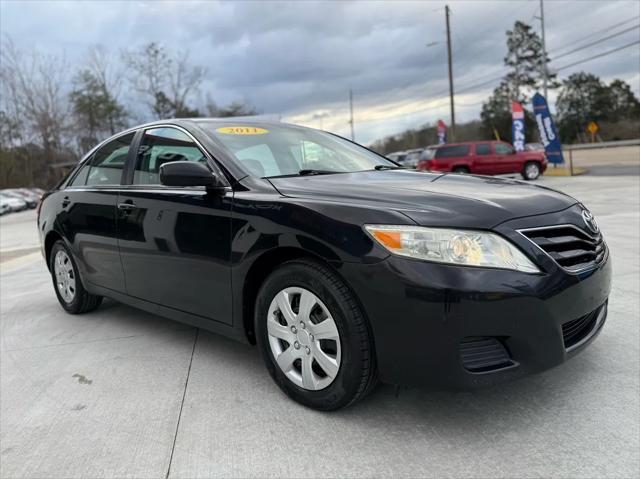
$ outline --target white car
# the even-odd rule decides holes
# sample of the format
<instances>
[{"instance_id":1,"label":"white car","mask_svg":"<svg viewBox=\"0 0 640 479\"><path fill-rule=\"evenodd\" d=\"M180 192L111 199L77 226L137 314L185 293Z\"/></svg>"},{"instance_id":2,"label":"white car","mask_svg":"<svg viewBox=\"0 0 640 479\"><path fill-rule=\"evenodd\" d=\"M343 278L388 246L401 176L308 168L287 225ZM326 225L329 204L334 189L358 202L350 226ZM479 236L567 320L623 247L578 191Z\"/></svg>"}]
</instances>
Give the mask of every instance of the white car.
<instances>
[{"instance_id":1,"label":"white car","mask_svg":"<svg viewBox=\"0 0 640 479\"><path fill-rule=\"evenodd\" d=\"M27 203L23 200L19 198L5 194L0 194L0 198L2 202L7 204L12 212L18 211L22 211L28 208Z\"/></svg>"},{"instance_id":2,"label":"white car","mask_svg":"<svg viewBox=\"0 0 640 479\"><path fill-rule=\"evenodd\" d=\"M3 215L12 211L9 203L4 197L0 197L0 215Z\"/></svg>"}]
</instances>

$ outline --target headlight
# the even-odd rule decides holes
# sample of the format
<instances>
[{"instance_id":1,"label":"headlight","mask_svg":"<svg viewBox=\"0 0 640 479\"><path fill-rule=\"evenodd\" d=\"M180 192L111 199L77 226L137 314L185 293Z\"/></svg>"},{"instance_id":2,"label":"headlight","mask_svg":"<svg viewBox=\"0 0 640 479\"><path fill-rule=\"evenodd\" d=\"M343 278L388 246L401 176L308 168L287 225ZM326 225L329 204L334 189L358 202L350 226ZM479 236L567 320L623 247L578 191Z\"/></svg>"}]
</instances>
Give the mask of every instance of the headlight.
<instances>
[{"instance_id":1,"label":"headlight","mask_svg":"<svg viewBox=\"0 0 640 479\"><path fill-rule=\"evenodd\" d=\"M503 238L493 233L481 231L460 230L414 226L374 225L365 225L365 230L381 245L390 252L397 255L436 262L470 266L510 269L531 273L541 272L519 249Z\"/></svg>"}]
</instances>

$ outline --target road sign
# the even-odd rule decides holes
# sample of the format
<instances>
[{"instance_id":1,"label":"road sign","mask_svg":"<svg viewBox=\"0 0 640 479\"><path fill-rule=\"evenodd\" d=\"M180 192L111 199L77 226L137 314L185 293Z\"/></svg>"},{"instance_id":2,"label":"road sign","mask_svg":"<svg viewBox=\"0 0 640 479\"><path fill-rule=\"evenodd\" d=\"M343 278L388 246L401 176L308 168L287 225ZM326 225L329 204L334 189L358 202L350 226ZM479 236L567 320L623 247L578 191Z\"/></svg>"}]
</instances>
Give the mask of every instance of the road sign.
<instances>
[{"instance_id":1,"label":"road sign","mask_svg":"<svg viewBox=\"0 0 640 479\"><path fill-rule=\"evenodd\" d=\"M590 121L587 126L587 131L590 133L591 137L591 143L595 143L596 135L597 131L598 133L599 128L596 122L592 121Z\"/></svg>"}]
</instances>

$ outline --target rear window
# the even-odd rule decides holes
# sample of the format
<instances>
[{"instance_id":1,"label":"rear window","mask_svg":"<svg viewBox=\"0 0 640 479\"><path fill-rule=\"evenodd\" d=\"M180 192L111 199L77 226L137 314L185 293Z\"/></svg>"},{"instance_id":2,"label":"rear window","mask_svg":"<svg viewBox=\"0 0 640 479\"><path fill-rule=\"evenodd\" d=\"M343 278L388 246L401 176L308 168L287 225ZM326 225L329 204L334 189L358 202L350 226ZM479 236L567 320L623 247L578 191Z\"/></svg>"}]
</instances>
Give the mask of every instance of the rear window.
<instances>
[{"instance_id":1,"label":"rear window","mask_svg":"<svg viewBox=\"0 0 640 479\"><path fill-rule=\"evenodd\" d=\"M476 155L490 155L491 153L491 145L488 143L481 143L476 145Z\"/></svg>"},{"instance_id":2,"label":"rear window","mask_svg":"<svg viewBox=\"0 0 640 479\"><path fill-rule=\"evenodd\" d=\"M444 158L455 157L468 156L470 149L470 145L453 145L451 146L442 146L438 148L435 153L435 158Z\"/></svg>"}]
</instances>

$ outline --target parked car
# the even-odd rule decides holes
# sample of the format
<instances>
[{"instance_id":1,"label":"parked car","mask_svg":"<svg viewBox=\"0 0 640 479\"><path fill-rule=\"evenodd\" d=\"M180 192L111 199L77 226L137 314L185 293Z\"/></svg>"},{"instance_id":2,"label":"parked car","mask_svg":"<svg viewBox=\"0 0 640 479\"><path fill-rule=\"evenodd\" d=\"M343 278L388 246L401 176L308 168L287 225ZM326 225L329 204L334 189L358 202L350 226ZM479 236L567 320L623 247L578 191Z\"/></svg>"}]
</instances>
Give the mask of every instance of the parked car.
<instances>
[{"instance_id":1,"label":"parked car","mask_svg":"<svg viewBox=\"0 0 640 479\"><path fill-rule=\"evenodd\" d=\"M525 143L524 148L525 150L530 151L545 151L545 146L541 143L533 142L535 143Z\"/></svg>"},{"instance_id":2,"label":"parked car","mask_svg":"<svg viewBox=\"0 0 640 479\"><path fill-rule=\"evenodd\" d=\"M608 248L591 213L576 199L551 189L512 180L466 175L444 175L405 170L379 155L330 133L285 124L236 120L182 119L151 123L119 133L94 148L56 189L44 195L37 221L43 251L59 303L69 314L86 313L98 307L105 296L157 314L258 346L269 374L285 393L302 404L324 411L351 405L372 390L378 380L394 384L428 385L433 388L478 388L557 366L590 344L605 324L612 271Z\"/></svg>"},{"instance_id":3,"label":"parked car","mask_svg":"<svg viewBox=\"0 0 640 479\"><path fill-rule=\"evenodd\" d=\"M511 174L521 174L525 180L536 180L546 169L548 163L544 152L534 151L516 152L511 144L498 141L483 141L477 142L452 143L438 146L432 159L422 160L418 165L417 169L422 170L488 175Z\"/></svg>"},{"instance_id":4,"label":"parked car","mask_svg":"<svg viewBox=\"0 0 640 479\"><path fill-rule=\"evenodd\" d=\"M12 210L9 200L5 197L4 196L0 196L0 215L3 215L11 212Z\"/></svg>"},{"instance_id":5,"label":"parked car","mask_svg":"<svg viewBox=\"0 0 640 479\"><path fill-rule=\"evenodd\" d=\"M439 145L431 145L424 149L423 150L420 156L420 161L428 160L433 159L436 150Z\"/></svg>"},{"instance_id":6,"label":"parked car","mask_svg":"<svg viewBox=\"0 0 640 479\"><path fill-rule=\"evenodd\" d=\"M405 156L406 156L406 152L402 151L397 151L399 152L393 152L386 155L386 159L387 158L397 163L401 164Z\"/></svg>"},{"instance_id":7,"label":"parked car","mask_svg":"<svg viewBox=\"0 0 640 479\"><path fill-rule=\"evenodd\" d=\"M22 211L28 208L27 203L23 199L18 196L8 194L4 192L0 192L0 198L9 205L11 211L14 212Z\"/></svg>"},{"instance_id":8,"label":"parked car","mask_svg":"<svg viewBox=\"0 0 640 479\"><path fill-rule=\"evenodd\" d=\"M416 168L420 159L421 153L423 152L423 148L416 148L418 149L407 150L403 158L397 161L403 166L409 168Z\"/></svg>"},{"instance_id":9,"label":"parked car","mask_svg":"<svg viewBox=\"0 0 640 479\"><path fill-rule=\"evenodd\" d=\"M16 189L6 189L1 192L6 196L15 198L21 200L25 203L28 208L33 209L37 206L39 199L32 194L23 192L23 191Z\"/></svg>"}]
</instances>

